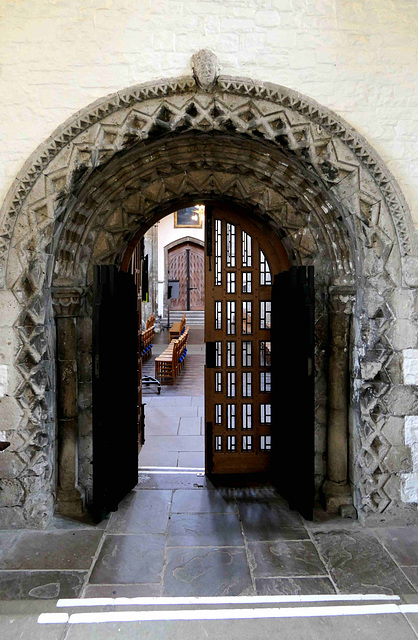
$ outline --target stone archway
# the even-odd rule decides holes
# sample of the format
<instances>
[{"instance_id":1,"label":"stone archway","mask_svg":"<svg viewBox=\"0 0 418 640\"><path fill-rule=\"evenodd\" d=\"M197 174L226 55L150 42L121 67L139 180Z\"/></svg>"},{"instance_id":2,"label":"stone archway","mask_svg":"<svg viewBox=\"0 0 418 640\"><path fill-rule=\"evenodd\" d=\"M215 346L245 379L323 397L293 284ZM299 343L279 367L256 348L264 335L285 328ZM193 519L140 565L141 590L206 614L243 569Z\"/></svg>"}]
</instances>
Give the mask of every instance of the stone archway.
<instances>
[{"instance_id":1,"label":"stone archway","mask_svg":"<svg viewBox=\"0 0 418 640\"><path fill-rule=\"evenodd\" d=\"M354 296L350 406L351 477L357 509L364 519L409 518L416 514L415 506L404 503L414 495L406 487L414 479L403 437L403 416L418 413L414 387L402 384L402 350L416 346L416 318L409 315L418 280L416 244L408 208L394 178L364 139L342 119L313 101L284 87L220 75L204 80L196 66L194 76L140 85L98 101L66 122L30 158L16 180L2 208L0 253L2 297L8 309L9 334L16 357L10 377L12 388L4 407L7 425L5 435L11 446L0 456L9 499L2 508L5 526L45 526L53 507L55 486L55 329L51 302L56 308L57 331L64 336L58 347L59 381L78 370L72 402L60 409L61 433L67 433L71 460L78 445L80 474L85 489L89 492L89 412L89 349L92 264L120 263L129 245L164 214L195 199L222 200L239 204L266 222L280 236L293 264L315 264L318 280L318 332L324 332L331 317L335 341L345 351ZM345 408L330 405L326 373L329 352L319 353L318 416L318 478L325 479L327 413L343 416ZM76 475L69 480L68 493L73 492ZM68 350L78 340L76 351Z\"/></svg>"}]
</instances>

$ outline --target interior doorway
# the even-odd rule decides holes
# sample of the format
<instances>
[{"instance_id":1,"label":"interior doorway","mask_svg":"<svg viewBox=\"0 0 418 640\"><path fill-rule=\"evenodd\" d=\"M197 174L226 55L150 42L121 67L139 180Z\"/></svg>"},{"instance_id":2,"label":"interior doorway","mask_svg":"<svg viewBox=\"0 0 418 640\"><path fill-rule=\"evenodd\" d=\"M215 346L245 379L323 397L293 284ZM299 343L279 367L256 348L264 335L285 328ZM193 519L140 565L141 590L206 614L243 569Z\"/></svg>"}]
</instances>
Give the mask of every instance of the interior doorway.
<instances>
[{"instance_id":1,"label":"interior doorway","mask_svg":"<svg viewBox=\"0 0 418 640\"><path fill-rule=\"evenodd\" d=\"M272 333L272 308L276 308L276 314L290 314L290 303L294 306L295 296L282 300L282 307L272 300L274 276L289 269L288 257L277 235L266 231L265 225L246 210L223 203L215 203L206 205L204 259L200 247L196 246L195 274L200 283L205 310L198 326L193 321L193 311L180 309L181 318L171 318L169 324L158 312L163 305L141 320L142 302L148 302L151 257L144 252L145 242L138 243L129 269L137 285L138 309L138 407L140 442L139 470L151 472L164 468L176 472L187 471L203 473L213 477L269 473L274 465L280 464L286 469L286 456L278 461L277 454L280 448L280 413L282 409L277 403L275 416L272 396L282 396L279 386L273 389L278 367L287 366L278 359L272 362L273 342L284 337ZM186 266L186 277L190 277L190 254L193 242L180 240L171 255L172 271L180 277L182 267ZM313 440L314 403L313 394L303 401L310 405L304 427L308 440ZM312 361L309 369L308 354L302 349L301 364L291 383L297 388L299 375L313 375ZM313 498L313 471L310 486L301 488ZM175 297L183 301L180 286ZM284 405L290 401L289 397L281 398ZM152 326L152 340L146 338Z\"/></svg>"},{"instance_id":2,"label":"interior doorway","mask_svg":"<svg viewBox=\"0 0 418 640\"><path fill-rule=\"evenodd\" d=\"M179 296L170 300L170 311L204 311L205 282L204 275L205 264L203 247L191 241L188 241L171 248L168 251L168 271L169 279L174 280L179 282Z\"/></svg>"}]
</instances>

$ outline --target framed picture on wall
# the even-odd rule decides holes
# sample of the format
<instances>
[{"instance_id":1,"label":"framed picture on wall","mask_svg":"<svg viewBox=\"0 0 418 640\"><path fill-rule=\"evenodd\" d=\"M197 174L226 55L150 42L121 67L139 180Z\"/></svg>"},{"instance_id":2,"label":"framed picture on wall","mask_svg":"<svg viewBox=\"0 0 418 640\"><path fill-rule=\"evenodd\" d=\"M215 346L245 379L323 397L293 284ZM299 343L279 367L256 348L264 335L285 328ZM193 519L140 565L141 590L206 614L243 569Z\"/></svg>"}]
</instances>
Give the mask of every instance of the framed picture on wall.
<instances>
[{"instance_id":1,"label":"framed picture on wall","mask_svg":"<svg viewBox=\"0 0 418 640\"><path fill-rule=\"evenodd\" d=\"M204 205L196 205L196 206L185 208L174 212L174 228L202 228L203 219L204 215Z\"/></svg>"}]
</instances>

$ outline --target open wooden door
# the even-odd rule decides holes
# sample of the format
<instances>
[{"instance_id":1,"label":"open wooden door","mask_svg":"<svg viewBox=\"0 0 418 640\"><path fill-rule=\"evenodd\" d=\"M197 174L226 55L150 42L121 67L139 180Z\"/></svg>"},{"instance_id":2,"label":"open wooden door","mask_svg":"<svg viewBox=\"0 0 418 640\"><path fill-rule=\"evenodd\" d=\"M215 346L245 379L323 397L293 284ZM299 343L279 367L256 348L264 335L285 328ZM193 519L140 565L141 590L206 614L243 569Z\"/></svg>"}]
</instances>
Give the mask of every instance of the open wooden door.
<instances>
[{"instance_id":1,"label":"open wooden door","mask_svg":"<svg viewBox=\"0 0 418 640\"><path fill-rule=\"evenodd\" d=\"M276 426L272 423L271 404L271 310L272 274L288 268L287 256L278 237L246 212L225 205L206 207L205 333L206 351L205 383L206 471L213 474L267 473L270 468L271 442Z\"/></svg>"},{"instance_id":2,"label":"open wooden door","mask_svg":"<svg viewBox=\"0 0 418 640\"><path fill-rule=\"evenodd\" d=\"M279 491L289 502L290 507L297 510L307 519L312 519L314 500L314 278L313 267L291 267L290 271L283 272L275 276L272 294L272 424L272 475Z\"/></svg>"},{"instance_id":3,"label":"open wooden door","mask_svg":"<svg viewBox=\"0 0 418 640\"><path fill-rule=\"evenodd\" d=\"M93 512L96 521L100 521L108 512L117 510L118 503L138 483L139 424L138 397L138 306L137 289L133 274L120 271L114 266L96 266L94 276L95 299L93 321Z\"/></svg>"}]
</instances>

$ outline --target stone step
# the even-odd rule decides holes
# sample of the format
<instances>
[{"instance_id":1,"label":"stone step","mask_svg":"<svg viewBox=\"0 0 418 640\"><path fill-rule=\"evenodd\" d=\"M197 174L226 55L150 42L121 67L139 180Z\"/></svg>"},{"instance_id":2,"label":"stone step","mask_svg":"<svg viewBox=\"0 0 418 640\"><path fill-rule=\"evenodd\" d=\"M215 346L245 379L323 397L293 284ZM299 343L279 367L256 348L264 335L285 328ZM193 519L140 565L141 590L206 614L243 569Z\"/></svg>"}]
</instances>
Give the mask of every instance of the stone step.
<instances>
[{"instance_id":1,"label":"stone step","mask_svg":"<svg viewBox=\"0 0 418 640\"><path fill-rule=\"evenodd\" d=\"M170 314L170 326L175 322L180 322L183 315L186 312L186 324L191 325L204 325L204 311L171 311ZM167 326L167 318L162 318L162 324Z\"/></svg>"}]
</instances>

